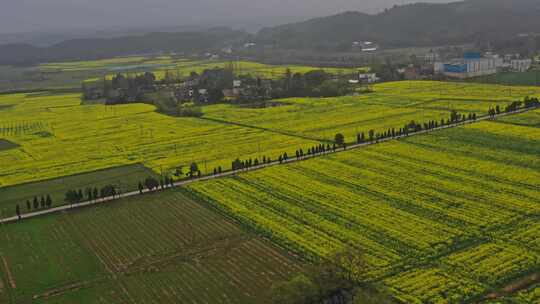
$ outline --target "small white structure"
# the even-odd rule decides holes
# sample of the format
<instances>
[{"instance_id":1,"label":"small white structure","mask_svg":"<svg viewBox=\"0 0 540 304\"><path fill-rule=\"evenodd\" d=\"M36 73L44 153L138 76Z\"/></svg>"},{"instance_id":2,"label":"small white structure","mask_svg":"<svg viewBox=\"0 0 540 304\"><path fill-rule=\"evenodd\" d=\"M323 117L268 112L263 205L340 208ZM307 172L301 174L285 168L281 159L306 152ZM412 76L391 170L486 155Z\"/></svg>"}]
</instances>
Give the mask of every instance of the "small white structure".
<instances>
[{"instance_id":1,"label":"small white structure","mask_svg":"<svg viewBox=\"0 0 540 304\"><path fill-rule=\"evenodd\" d=\"M244 48L251 48L256 46L256 43L250 42L244 44Z\"/></svg>"},{"instance_id":2,"label":"small white structure","mask_svg":"<svg viewBox=\"0 0 540 304\"><path fill-rule=\"evenodd\" d=\"M240 88L242 85L242 81L240 80L233 80L233 88Z\"/></svg>"},{"instance_id":3,"label":"small white structure","mask_svg":"<svg viewBox=\"0 0 540 304\"><path fill-rule=\"evenodd\" d=\"M435 62L434 65L434 73L436 74L440 74L444 73L445 69L445 64L442 62Z\"/></svg>"},{"instance_id":4,"label":"small white structure","mask_svg":"<svg viewBox=\"0 0 540 304\"><path fill-rule=\"evenodd\" d=\"M531 68L532 64L532 59L515 59L510 61L510 66L513 71L520 72L525 72L529 70Z\"/></svg>"},{"instance_id":5,"label":"small white structure","mask_svg":"<svg viewBox=\"0 0 540 304\"><path fill-rule=\"evenodd\" d=\"M233 48L232 46L228 46L223 48L220 50L224 53L228 54L232 54L233 52Z\"/></svg>"},{"instance_id":6,"label":"small white structure","mask_svg":"<svg viewBox=\"0 0 540 304\"><path fill-rule=\"evenodd\" d=\"M358 80L363 83L367 83L369 84L378 82L380 80L375 73L359 73L358 76Z\"/></svg>"},{"instance_id":7,"label":"small white structure","mask_svg":"<svg viewBox=\"0 0 540 304\"><path fill-rule=\"evenodd\" d=\"M435 64L436 62L440 61L440 57L439 54L433 51L431 51L425 55L424 58L424 62L427 64Z\"/></svg>"},{"instance_id":8,"label":"small white structure","mask_svg":"<svg viewBox=\"0 0 540 304\"><path fill-rule=\"evenodd\" d=\"M378 45L373 42L369 41L355 41L351 44L354 48L358 48L363 52L373 52L378 50Z\"/></svg>"}]
</instances>

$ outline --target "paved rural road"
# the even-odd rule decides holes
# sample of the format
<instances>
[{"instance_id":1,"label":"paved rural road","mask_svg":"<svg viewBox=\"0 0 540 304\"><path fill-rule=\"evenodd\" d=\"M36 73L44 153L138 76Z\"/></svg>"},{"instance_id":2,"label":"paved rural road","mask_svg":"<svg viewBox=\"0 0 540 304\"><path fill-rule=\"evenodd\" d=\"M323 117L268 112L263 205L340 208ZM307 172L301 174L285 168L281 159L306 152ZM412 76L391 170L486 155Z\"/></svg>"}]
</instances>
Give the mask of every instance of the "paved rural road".
<instances>
[{"instance_id":1,"label":"paved rural road","mask_svg":"<svg viewBox=\"0 0 540 304\"><path fill-rule=\"evenodd\" d=\"M239 173L258 170L269 167L289 163L310 159L330 154L356 149L389 141L406 137L424 134L444 129L452 128L464 125L471 124L500 117L517 114L537 109L538 107L522 109L513 112L497 114L493 117L487 116L480 117L473 121L467 121L443 126L428 130L424 130L395 137L382 139L374 142L369 142L351 145L346 147L346 149L340 148L335 151L330 151L310 156L306 156L298 158L294 157L282 162L276 161L269 163L251 167L246 169L225 172L193 179L181 181L174 183L174 187L179 187L198 182L235 175ZM119 199L141 195L140 191L133 191L109 197L101 198L96 200L79 203L71 205L66 205L39 211L23 214L19 217L15 216L0 220L0 224L7 223L53 213L76 209L112 201ZM148 189L144 189L141 194L150 193ZM163 190L172 188L170 185ZM163 191L160 189L153 192Z\"/></svg>"}]
</instances>

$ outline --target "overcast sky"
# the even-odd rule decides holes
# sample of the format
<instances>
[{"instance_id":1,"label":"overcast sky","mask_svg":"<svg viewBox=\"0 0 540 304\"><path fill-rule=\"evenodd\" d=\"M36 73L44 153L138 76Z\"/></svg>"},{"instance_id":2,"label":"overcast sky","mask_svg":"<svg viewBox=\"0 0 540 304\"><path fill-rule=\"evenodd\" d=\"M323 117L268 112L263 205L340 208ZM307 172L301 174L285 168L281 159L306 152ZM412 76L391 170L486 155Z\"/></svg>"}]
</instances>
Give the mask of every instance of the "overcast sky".
<instances>
[{"instance_id":1,"label":"overcast sky","mask_svg":"<svg viewBox=\"0 0 540 304\"><path fill-rule=\"evenodd\" d=\"M56 31L61 30L68 31L86 29L137 28L167 26L196 25L223 25L239 27L278 24L337 13L348 10L358 10L368 12L374 12L393 5L414 2L419 2L412 0L1 0L0 13L0 32L7 33L37 31ZM449 2L452 0L426 0L430 2Z\"/></svg>"}]
</instances>

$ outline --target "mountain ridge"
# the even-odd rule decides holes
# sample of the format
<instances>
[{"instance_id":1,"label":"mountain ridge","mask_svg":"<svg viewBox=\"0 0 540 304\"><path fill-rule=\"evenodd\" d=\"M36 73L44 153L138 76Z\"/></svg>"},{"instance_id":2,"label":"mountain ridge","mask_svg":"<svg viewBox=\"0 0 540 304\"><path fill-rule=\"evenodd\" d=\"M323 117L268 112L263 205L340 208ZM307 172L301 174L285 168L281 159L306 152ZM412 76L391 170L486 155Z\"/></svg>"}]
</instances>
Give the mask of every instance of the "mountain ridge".
<instances>
[{"instance_id":1,"label":"mountain ridge","mask_svg":"<svg viewBox=\"0 0 540 304\"><path fill-rule=\"evenodd\" d=\"M540 1L528 0L468 0L468 1L445 3L418 3L396 6L378 14L372 14L350 11L336 15L262 29L257 35L257 42L284 48L314 48L335 47L360 40L373 40L388 47L424 46L443 44L457 44L474 42L479 39L496 39L501 35L515 35L519 33L540 29L540 19L536 17L540 10Z\"/></svg>"}]
</instances>

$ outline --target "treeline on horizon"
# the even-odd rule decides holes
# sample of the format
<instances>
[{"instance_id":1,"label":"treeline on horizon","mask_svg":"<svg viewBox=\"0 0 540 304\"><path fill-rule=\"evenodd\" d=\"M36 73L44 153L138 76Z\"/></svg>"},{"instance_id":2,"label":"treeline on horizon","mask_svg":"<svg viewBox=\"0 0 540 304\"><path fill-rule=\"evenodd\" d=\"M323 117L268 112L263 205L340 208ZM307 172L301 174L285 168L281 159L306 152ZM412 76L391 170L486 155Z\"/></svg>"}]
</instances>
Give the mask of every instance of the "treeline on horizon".
<instances>
[{"instance_id":1,"label":"treeline on horizon","mask_svg":"<svg viewBox=\"0 0 540 304\"><path fill-rule=\"evenodd\" d=\"M474 44L478 47L493 47L499 50L534 52L540 50L540 37L537 32L540 27L540 19L536 15L540 8L540 2L533 0L468 0L445 4L433 4L421 3L394 7L376 15L371 15L358 12L347 12L337 15L263 29L254 35L242 31L225 28L173 33L154 33L105 39L77 39L65 41L49 47L40 48L27 44L0 45L0 65L31 65L42 62L98 59L138 54L150 54L162 52L195 53L210 51L217 51L226 46L241 46L246 42L257 42L256 52L259 47L278 49L307 49L325 51L352 51L352 41L372 41L386 49L391 48Z\"/></svg>"},{"instance_id":2,"label":"treeline on horizon","mask_svg":"<svg viewBox=\"0 0 540 304\"><path fill-rule=\"evenodd\" d=\"M26 66L46 62L80 60L89 60L141 54L153 54L161 52L189 53L222 47L224 43L243 39L247 34L242 31L237 31L226 28L216 28L202 31L170 33L150 33L138 36L129 36L106 39L95 38L91 39L77 39L69 40L47 47L37 47L27 44L16 44L0 45L0 65L11 65Z\"/></svg>"},{"instance_id":3,"label":"treeline on horizon","mask_svg":"<svg viewBox=\"0 0 540 304\"><path fill-rule=\"evenodd\" d=\"M540 9L540 2L536 0L468 0L443 4L421 3L397 6L375 15L371 15L359 12L346 12L337 15L263 29L258 33L256 41L261 44L270 44L280 48L311 49L333 51L350 51L353 41L371 41L384 48L396 48L407 47L457 45L472 43L480 47L489 45L498 49L517 49L525 47L531 47L537 50L540 46L540 38L536 34L540 26L540 19L535 16ZM524 34L531 34L531 37L518 37ZM532 39L533 46L522 44L530 44Z\"/></svg>"}]
</instances>

